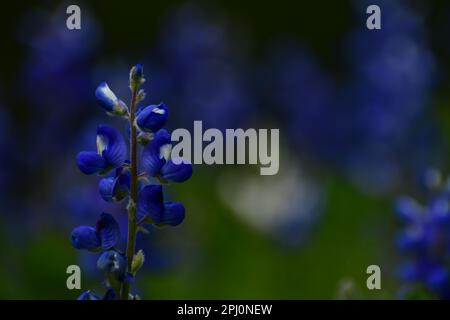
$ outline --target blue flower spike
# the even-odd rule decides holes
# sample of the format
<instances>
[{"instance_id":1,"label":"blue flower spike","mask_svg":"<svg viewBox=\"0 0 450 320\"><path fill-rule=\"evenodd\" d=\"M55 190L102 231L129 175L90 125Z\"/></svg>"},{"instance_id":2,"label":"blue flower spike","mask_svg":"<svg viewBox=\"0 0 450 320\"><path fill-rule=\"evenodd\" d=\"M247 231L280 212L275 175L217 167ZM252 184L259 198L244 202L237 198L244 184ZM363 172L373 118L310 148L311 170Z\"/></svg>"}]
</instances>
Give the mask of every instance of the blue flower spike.
<instances>
[{"instance_id":1,"label":"blue flower spike","mask_svg":"<svg viewBox=\"0 0 450 320\"><path fill-rule=\"evenodd\" d=\"M109 115L114 116L122 116L126 115L128 111L127 107L124 102L118 99L114 93L109 87L106 82L102 82L97 88L95 94L97 102L106 112Z\"/></svg>"},{"instance_id":2,"label":"blue flower spike","mask_svg":"<svg viewBox=\"0 0 450 320\"><path fill-rule=\"evenodd\" d=\"M177 226L185 219L185 207L180 202L164 201L163 184L170 182L184 182L192 176L192 164L180 158L171 158L172 145L170 133L164 128L169 116L169 108L163 103L140 108L140 103L145 99L145 91L139 87L145 82L142 64L137 64L130 69L129 82L132 99L129 108L118 98L104 81L97 88L95 94L98 103L110 115L121 116L128 121L126 135L130 144L129 148L122 134L112 126L102 125L97 126L96 151L81 151L76 158L76 163L81 172L88 175L98 174L103 176L98 182L98 190L101 198L107 202L118 202L128 198L128 225L134 224L138 228L130 228L125 251L119 250L120 230L117 221L109 213L102 213L95 226L80 226L73 229L70 240L73 248L101 253L97 261L97 268L105 277L107 289L102 300L133 300L140 299L136 294L131 292L131 288L134 283L136 274L144 264L144 251L134 252L136 237L138 232L145 232L141 225L146 223L158 226ZM99 296L90 291L85 291L77 298L81 300L101 300ZM150 184L155 177L159 184ZM139 145L144 147L140 153Z\"/></svg>"},{"instance_id":3,"label":"blue flower spike","mask_svg":"<svg viewBox=\"0 0 450 320\"><path fill-rule=\"evenodd\" d=\"M404 196L399 198L395 203L395 211L398 218L403 224L403 228L397 233L396 244L399 251L406 256L406 261L399 269L399 277L403 282L404 290L413 292L418 290L439 299L450 299L450 271L448 267L448 259L450 251L450 192L442 179L439 171L433 170L426 170L428 177L421 182L426 194L426 200L424 204L420 204L413 198Z\"/></svg>"},{"instance_id":4,"label":"blue flower spike","mask_svg":"<svg viewBox=\"0 0 450 320\"><path fill-rule=\"evenodd\" d=\"M72 231L71 238L71 244L75 249L93 251L98 251L101 246L101 241L99 237L95 228L87 226L79 226Z\"/></svg>"}]
</instances>

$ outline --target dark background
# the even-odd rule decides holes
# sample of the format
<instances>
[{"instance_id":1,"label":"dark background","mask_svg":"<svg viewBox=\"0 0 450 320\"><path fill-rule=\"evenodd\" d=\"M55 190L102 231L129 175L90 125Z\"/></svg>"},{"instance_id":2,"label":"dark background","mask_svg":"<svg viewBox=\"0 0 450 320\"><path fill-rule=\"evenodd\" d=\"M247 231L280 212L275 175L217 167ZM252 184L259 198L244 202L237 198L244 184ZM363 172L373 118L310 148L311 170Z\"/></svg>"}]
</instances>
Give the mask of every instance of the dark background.
<instances>
[{"instance_id":1,"label":"dark background","mask_svg":"<svg viewBox=\"0 0 450 320\"><path fill-rule=\"evenodd\" d=\"M82 9L82 29L79 36L65 28L65 4L48 1L3 3L0 24L0 131L1 173L0 244L0 297L6 299L75 299L80 292L66 289L66 266L79 263L83 269L82 289L101 289L101 275L95 271L95 258L77 253L68 240L71 229L79 224L93 224L100 211L110 211L119 217L122 210L102 202L96 192L97 178L84 176L77 170L74 159L78 151L93 144L96 123L112 121L95 105L94 90L102 79L114 84L114 91L128 100L126 84L129 68L138 61L144 63L150 102L167 101L174 116L171 128L181 127L192 128L192 120L203 119L212 127L231 127L280 128L280 174L261 178L255 166L194 166L194 175L188 183L173 187L173 197L184 203L187 209L187 220L177 228L154 230L140 245L148 252L146 265L136 284L138 293L146 299L177 298L274 299L335 298L390 299L398 297L402 283L396 278L396 267L403 257L394 247L394 236L399 227L392 210L392 202L400 194L422 195L418 178L425 167L434 166L448 173L450 121L449 68L450 6L447 1L391 1L422 19L418 26L397 27L432 55L433 65L428 73L425 58L409 67L419 70L411 75L423 80L395 98L395 128L403 128L400 133L395 130L373 138L368 128L383 128L385 118L373 116L347 123L359 108L358 99L370 99L370 89L358 72L358 58L352 58L352 53L370 57L397 26L396 20L375 38L365 27L365 7L350 1L221 1L188 2L182 1L110 1L76 2ZM294 85L304 89L293 103L277 96L283 85L278 68L298 55L301 60L290 69L300 78L291 75L289 92L299 92ZM382 272L382 290L369 291L366 287L366 267L372 264L380 265ZM170 42L197 20L206 22L174 50ZM395 68L379 68L378 83L395 78ZM209 43L204 31L218 29L226 35ZM365 40L358 48L351 36L361 31ZM200 14L184 20L177 15L191 10ZM262 209L254 200L273 196ZM390 9L382 3L382 26ZM386 93L386 101L403 88ZM420 112L408 113L416 101ZM362 125L340 136L356 123ZM378 162L373 155L388 155ZM419 97L413 96L421 89L425 93ZM261 209L261 218L253 215Z\"/></svg>"}]
</instances>

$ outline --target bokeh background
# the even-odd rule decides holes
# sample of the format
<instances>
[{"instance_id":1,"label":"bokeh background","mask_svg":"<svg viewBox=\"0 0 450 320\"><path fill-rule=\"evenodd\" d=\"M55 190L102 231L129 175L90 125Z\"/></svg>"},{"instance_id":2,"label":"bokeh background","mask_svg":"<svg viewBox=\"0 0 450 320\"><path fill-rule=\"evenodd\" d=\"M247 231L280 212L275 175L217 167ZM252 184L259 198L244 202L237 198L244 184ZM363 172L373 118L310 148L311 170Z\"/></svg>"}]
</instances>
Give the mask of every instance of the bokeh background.
<instances>
[{"instance_id":1,"label":"bokeh background","mask_svg":"<svg viewBox=\"0 0 450 320\"><path fill-rule=\"evenodd\" d=\"M82 268L82 289L101 289L101 275L95 268L96 254L81 254L69 245L70 229L80 224L92 225L101 212L111 212L125 226L125 205L110 205L97 194L98 179L81 174L74 163L77 152L94 147L97 123L116 123L95 104L94 90L104 79L121 98L128 101L128 70L136 61L145 65L147 102L165 101L171 109L170 129L181 127L192 129L194 120L203 120L204 127L227 128L280 128L280 172L274 176L260 176L258 166L195 166L192 179L171 189L173 198L185 203L188 218L177 228L152 229L149 236L138 239L138 247L148 252L144 268L137 278L136 291L146 299L343 299L392 299L404 297L405 282L398 272L405 255L396 244L396 235L403 228L394 215L393 202L404 193L423 199L424 187L440 171L443 177L449 172L450 120L450 4L446 1L303 1L253 2L249 1L195 2L169 0L163 1L76 1L82 11L82 30L69 32L66 27L66 9L69 3L49 1L8 3L8 9L1 12L0 27L0 299L75 299L81 291L66 289L66 266L78 263ZM370 31L366 29L366 6L375 3L382 9L382 30ZM366 266L378 264L382 272L382 290L366 289ZM418 297L437 298L425 290Z\"/></svg>"}]
</instances>

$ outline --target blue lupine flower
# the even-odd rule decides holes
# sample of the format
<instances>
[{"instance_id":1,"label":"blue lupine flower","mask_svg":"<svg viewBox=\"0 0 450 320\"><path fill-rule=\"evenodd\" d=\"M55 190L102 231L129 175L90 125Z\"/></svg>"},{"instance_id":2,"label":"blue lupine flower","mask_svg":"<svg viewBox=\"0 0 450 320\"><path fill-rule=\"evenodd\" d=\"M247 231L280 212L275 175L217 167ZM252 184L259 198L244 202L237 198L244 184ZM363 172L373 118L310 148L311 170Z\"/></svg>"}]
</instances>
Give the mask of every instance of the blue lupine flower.
<instances>
[{"instance_id":1,"label":"blue lupine flower","mask_svg":"<svg viewBox=\"0 0 450 320\"><path fill-rule=\"evenodd\" d=\"M178 225L184 219L185 211L183 204L168 201L164 202L161 185L149 185L148 172L141 172L137 160L137 149L135 144L138 132L148 134L148 140L155 140L149 146L148 154L143 156L142 162L148 155L147 167L161 182L172 181L184 181L192 175L192 165L186 163L179 159L170 159L171 144L169 132L160 128L166 123L168 115L168 108L163 104L156 106L150 106L141 110L137 113L125 118L129 121L129 135L133 134L131 141L130 157L132 161L127 160L127 148L123 136L114 128L103 125L97 127L97 152L80 152L77 157L77 165L83 173L90 174L95 173L104 174L112 169L116 169L114 175L101 179L98 186L101 197L108 202L119 201L128 196L130 197L127 207L129 216L128 224L135 223L131 219L140 219L138 224L147 223L158 225ZM107 285L109 289L105 295L104 299L115 299L115 293L120 291L121 298L137 298L129 293L130 282L134 280L134 275L144 262L142 252L136 255L127 249L126 256L116 250L116 246L120 238L119 225L110 214L103 213L95 228L87 226L81 226L73 230L71 240L73 246L78 249L84 249L90 251L105 251L97 261L97 268L107 276ZM142 65L135 65L130 72L130 87L133 97L130 109L134 114L137 105L145 96L145 92L138 87L144 82ZM102 106L117 113L115 107L118 103L118 99L104 82L97 90L96 96ZM136 233L142 229L136 229L130 231L134 237L130 237L133 247L136 245ZM136 114L140 116L135 122L131 121ZM138 193L132 193L133 187L138 189ZM137 133L135 128L140 129Z\"/></svg>"},{"instance_id":2,"label":"blue lupine flower","mask_svg":"<svg viewBox=\"0 0 450 320\"><path fill-rule=\"evenodd\" d=\"M148 106L139 112L136 119L136 123L141 130L147 132L156 132L162 128L165 124L168 118L169 114L169 110L167 106L162 102L157 105L152 105Z\"/></svg>"},{"instance_id":3,"label":"blue lupine flower","mask_svg":"<svg viewBox=\"0 0 450 320\"><path fill-rule=\"evenodd\" d=\"M113 115L123 115L127 113L127 108L124 102L118 99L114 93L104 81L97 88L95 94L98 104L110 114Z\"/></svg>"},{"instance_id":4,"label":"blue lupine flower","mask_svg":"<svg viewBox=\"0 0 450 320\"><path fill-rule=\"evenodd\" d=\"M417 201L410 197L406 196L402 196L397 199L394 206L397 216L402 222L407 223L412 223L419 219L422 211L422 207L420 205Z\"/></svg>"},{"instance_id":5,"label":"blue lupine flower","mask_svg":"<svg viewBox=\"0 0 450 320\"><path fill-rule=\"evenodd\" d=\"M99 297L94 293L90 290L89 290L80 294L80 296L76 299L79 300L100 300L100 297Z\"/></svg>"},{"instance_id":6,"label":"blue lupine flower","mask_svg":"<svg viewBox=\"0 0 450 320\"><path fill-rule=\"evenodd\" d=\"M233 127L245 127L249 125L250 119L258 115L252 95L248 69L249 63L242 58L246 55L238 51L234 42L238 39L232 29L211 16L211 13L195 5L187 5L182 7L169 17L160 28L163 32L160 36L160 42L157 46L160 50L157 58L161 61L153 73L153 78L158 80L158 91L162 93L165 100L170 97L170 102L182 106L172 116L176 126L182 126L184 123L198 119L202 119L204 127L223 129Z\"/></svg>"},{"instance_id":7,"label":"blue lupine flower","mask_svg":"<svg viewBox=\"0 0 450 320\"><path fill-rule=\"evenodd\" d=\"M77 249L85 249L90 251L94 251L98 250L101 246L101 241L95 228L88 226L79 226L72 231L71 238L71 242L73 246Z\"/></svg>"},{"instance_id":8,"label":"blue lupine flower","mask_svg":"<svg viewBox=\"0 0 450 320\"><path fill-rule=\"evenodd\" d=\"M446 299L450 299L450 276L449 278L450 266L448 263L450 256L450 189L441 183L439 189L433 182L433 189L427 190L431 193L429 199L425 205L421 205L413 199L409 197L402 197L397 200L395 204L396 214L405 225L404 229L399 232L396 239L397 248L408 257L408 262L400 266L399 271L399 277L408 284L420 284L426 289L440 298Z\"/></svg>"},{"instance_id":9,"label":"blue lupine flower","mask_svg":"<svg viewBox=\"0 0 450 320\"><path fill-rule=\"evenodd\" d=\"M168 225L175 226L179 224L184 220L185 212L184 206L180 203L168 201L164 202L163 199L162 185L147 185L138 193L137 214L142 218L146 216L151 218L152 223L159 225Z\"/></svg>"},{"instance_id":10,"label":"blue lupine flower","mask_svg":"<svg viewBox=\"0 0 450 320\"><path fill-rule=\"evenodd\" d=\"M192 174L192 164L185 160L180 158L174 159L170 159L171 145L171 141L170 134L165 129L161 129L155 134L154 138L145 148L142 154L142 167L150 176L154 176L166 181L177 182L183 182L189 179Z\"/></svg>"},{"instance_id":11,"label":"blue lupine flower","mask_svg":"<svg viewBox=\"0 0 450 320\"><path fill-rule=\"evenodd\" d=\"M124 164L127 158L127 149L125 141L122 135L115 128L105 125L99 125L97 129L97 152L91 152L83 151L79 153L76 160L79 168L84 174L93 174L95 173L104 174L113 168L119 168Z\"/></svg>"},{"instance_id":12,"label":"blue lupine flower","mask_svg":"<svg viewBox=\"0 0 450 320\"><path fill-rule=\"evenodd\" d=\"M107 202L120 201L125 198L129 194L130 188L130 172L128 168L123 168L121 167L116 169L115 177L110 177L104 178L99 181L99 191L102 198Z\"/></svg>"},{"instance_id":13,"label":"blue lupine flower","mask_svg":"<svg viewBox=\"0 0 450 320\"><path fill-rule=\"evenodd\" d=\"M98 220L95 228L88 226L79 226L72 231L71 240L72 245L77 249L84 249L90 251L108 250L116 245L120 237L120 233L119 226L113 216L107 213L102 213L99 220Z\"/></svg>"},{"instance_id":14,"label":"blue lupine flower","mask_svg":"<svg viewBox=\"0 0 450 320\"><path fill-rule=\"evenodd\" d=\"M97 268L106 275L114 277L114 279L121 281L125 280L126 266L126 258L121 254L115 251L107 251L103 253L100 257L97 262Z\"/></svg>"}]
</instances>

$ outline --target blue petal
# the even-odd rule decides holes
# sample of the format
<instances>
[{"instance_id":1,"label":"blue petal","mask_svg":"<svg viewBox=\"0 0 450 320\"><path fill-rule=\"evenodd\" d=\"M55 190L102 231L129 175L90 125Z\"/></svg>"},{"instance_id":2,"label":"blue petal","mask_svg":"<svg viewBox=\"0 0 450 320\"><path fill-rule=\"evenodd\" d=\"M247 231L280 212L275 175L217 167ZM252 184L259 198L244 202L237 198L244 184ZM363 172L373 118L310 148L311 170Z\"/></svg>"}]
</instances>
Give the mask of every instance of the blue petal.
<instances>
[{"instance_id":1,"label":"blue petal","mask_svg":"<svg viewBox=\"0 0 450 320\"><path fill-rule=\"evenodd\" d=\"M112 177L107 177L109 178L104 178L99 181L99 192L101 196L104 200L108 202L112 202L113 200L113 192L117 181L116 178Z\"/></svg>"},{"instance_id":2,"label":"blue petal","mask_svg":"<svg viewBox=\"0 0 450 320\"><path fill-rule=\"evenodd\" d=\"M107 202L120 201L125 198L129 194L131 179L129 170L123 170L121 168L116 170L118 175L119 176L113 177L104 178L99 181L99 192L102 198Z\"/></svg>"},{"instance_id":3,"label":"blue petal","mask_svg":"<svg viewBox=\"0 0 450 320\"><path fill-rule=\"evenodd\" d=\"M125 141L123 137L119 131L112 127L105 125L99 125L97 128L97 143L98 153L102 155L109 165L114 168L118 168L124 164L127 158L127 146Z\"/></svg>"},{"instance_id":4,"label":"blue petal","mask_svg":"<svg viewBox=\"0 0 450 320\"><path fill-rule=\"evenodd\" d=\"M400 265L397 270L397 274L399 278L403 281L410 282L412 282L420 280L421 272L420 268L417 263L407 262Z\"/></svg>"},{"instance_id":5,"label":"blue petal","mask_svg":"<svg viewBox=\"0 0 450 320\"><path fill-rule=\"evenodd\" d=\"M89 152L83 151L78 154L76 159L77 165L81 171L85 174L89 174L100 173L104 172L108 167L107 162L100 156L95 152Z\"/></svg>"},{"instance_id":6,"label":"blue petal","mask_svg":"<svg viewBox=\"0 0 450 320\"><path fill-rule=\"evenodd\" d=\"M102 272L108 275L112 275L115 279L119 280L123 280L124 278L127 265L126 264L126 260L124 256L115 251L107 251L102 254L99 258L97 262L97 268Z\"/></svg>"},{"instance_id":7,"label":"blue petal","mask_svg":"<svg viewBox=\"0 0 450 320\"><path fill-rule=\"evenodd\" d=\"M163 205L163 200L162 185L147 185L140 191L138 195L137 210L138 216L142 218L146 215L150 216L155 223L160 223L161 221L164 208Z\"/></svg>"},{"instance_id":8,"label":"blue petal","mask_svg":"<svg viewBox=\"0 0 450 320\"><path fill-rule=\"evenodd\" d=\"M450 276L448 270L443 266L439 266L429 271L429 272L427 276L426 282L429 288L430 288L434 291L442 295L448 296L450 288L449 286L450 284Z\"/></svg>"},{"instance_id":9,"label":"blue petal","mask_svg":"<svg viewBox=\"0 0 450 320\"><path fill-rule=\"evenodd\" d=\"M420 216L422 209L418 203L413 199L409 197L405 196L397 199L394 206L395 208L395 212L399 219L406 223L412 223L418 220Z\"/></svg>"},{"instance_id":10,"label":"blue petal","mask_svg":"<svg viewBox=\"0 0 450 320\"><path fill-rule=\"evenodd\" d=\"M89 290L80 294L80 296L76 299L79 300L100 300L100 298L94 293Z\"/></svg>"},{"instance_id":11,"label":"blue petal","mask_svg":"<svg viewBox=\"0 0 450 320\"><path fill-rule=\"evenodd\" d=\"M107 82L102 82L97 88L95 93L96 99L99 105L108 112L113 113L115 112L120 113L124 111L124 106L123 104L116 96L106 83Z\"/></svg>"},{"instance_id":12,"label":"blue petal","mask_svg":"<svg viewBox=\"0 0 450 320\"><path fill-rule=\"evenodd\" d=\"M399 233L396 238L396 242L397 246L401 251L406 252L414 253L415 252L420 252L425 249L426 245L426 241L427 241L425 233L421 227L416 227L418 228L413 228L405 230Z\"/></svg>"},{"instance_id":13,"label":"blue petal","mask_svg":"<svg viewBox=\"0 0 450 320\"><path fill-rule=\"evenodd\" d=\"M119 240L120 234L119 226L117 222L111 214L106 213L102 213L100 219L97 223L96 229L100 240L102 249L106 250L111 248L115 246Z\"/></svg>"},{"instance_id":14,"label":"blue petal","mask_svg":"<svg viewBox=\"0 0 450 320\"><path fill-rule=\"evenodd\" d=\"M152 105L148 106L141 111L136 118L136 122L140 129L147 132L156 132L162 128L165 124L167 120L169 113L169 109L163 102L158 105Z\"/></svg>"},{"instance_id":15,"label":"blue petal","mask_svg":"<svg viewBox=\"0 0 450 320\"><path fill-rule=\"evenodd\" d=\"M428 205L428 210L432 221L438 225L446 226L450 226L450 203L448 197L449 196L445 193L437 196L433 199L431 201Z\"/></svg>"},{"instance_id":16,"label":"blue petal","mask_svg":"<svg viewBox=\"0 0 450 320\"><path fill-rule=\"evenodd\" d=\"M169 181L178 182L183 182L189 179L192 175L192 164L184 160L178 158L173 160L169 160L162 168L160 173L162 178Z\"/></svg>"},{"instance_id":17,"label":"blue petal","mask_svg":"<svg viewBox=\"0 0 450 320\"><path fill-rule=\"evenodd\" d=\"M91 251L95 251L99 249L101 245L101 241L96 231L96 229L88 226L79 226L72 231L71 238L71 243L74 248L78 249L82 249Z\"/></svg>"},{"instance_id":18,"label":"blue petal","mask_svg":"<svg viewBox=\"0 0 450 320\"><path fill-rule=\"evenodd\" d=\"M179 225L184 219L185 215L185 209L183 205L181 203L173 202L168 201L164 203L164 210L162 218L161 223L173 226Z\"/></svg>"},{"instance_id":19,"label":"blue petal","mask_svg":"<svg viewBox=\"0 0 450 320\"><path fill-rule=\"evenodd\" d=\"M159 173L161 169L166 162L168 155L165 155L164 152L171 144L171 139L170 135L167 130L161 128L155 135L153 139L145 148L142 153L142 158L141 160L143 169L150 175L154 176Z\"/></svg>"}]
</instances>

